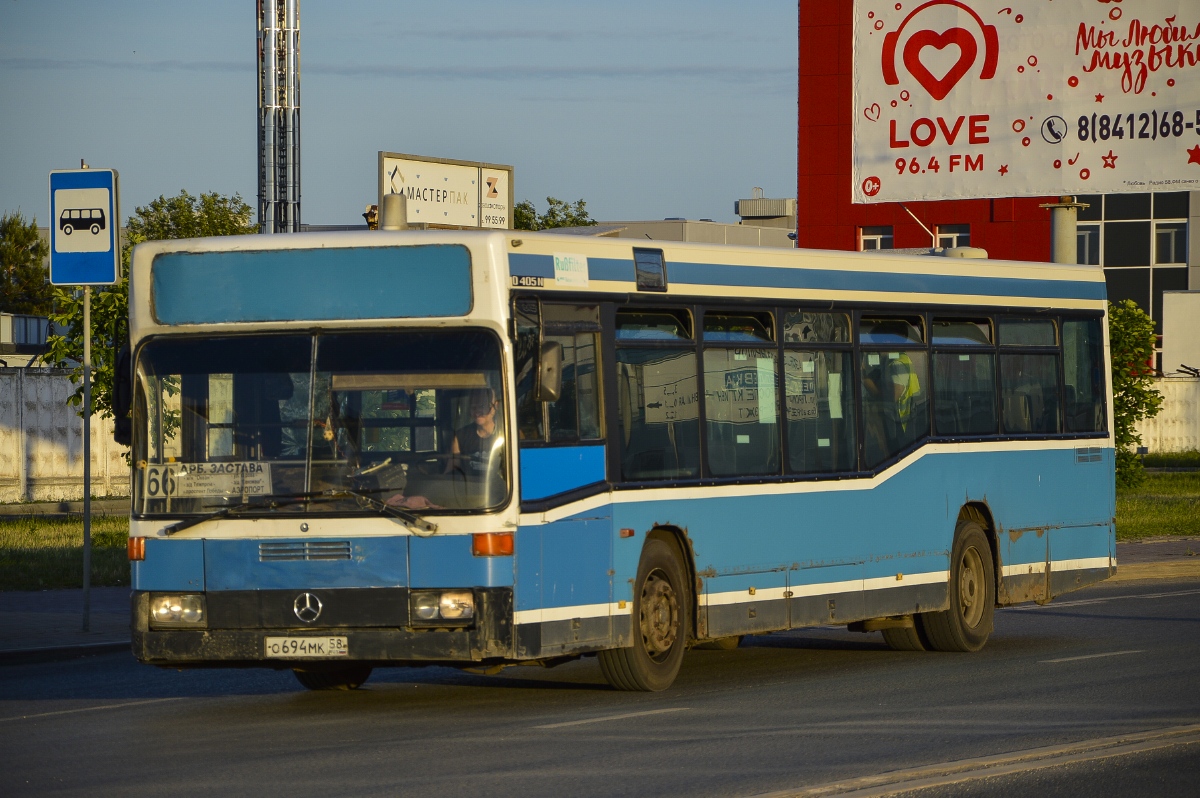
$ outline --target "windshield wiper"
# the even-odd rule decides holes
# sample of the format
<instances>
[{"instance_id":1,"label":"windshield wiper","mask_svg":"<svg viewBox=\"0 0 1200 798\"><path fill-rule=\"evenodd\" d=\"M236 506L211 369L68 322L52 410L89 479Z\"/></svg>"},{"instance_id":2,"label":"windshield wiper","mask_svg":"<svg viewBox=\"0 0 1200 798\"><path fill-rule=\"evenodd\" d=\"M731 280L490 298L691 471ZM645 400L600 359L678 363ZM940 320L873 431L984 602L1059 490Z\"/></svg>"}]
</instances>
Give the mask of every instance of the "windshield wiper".
<instances>
[{"instance_id":1,"label":"windshield wiper","mask_svg":"<svg viewBox=\"0 0 1200 798\"><path fill-rule=\"evenodd\" d=\"M277 496L267 501L248 501L218 509L208 514L179 521L164 528L162 533L167 536L207 521L235 515L248 509L271 509L303 503L326 503L345 498L354 498L364 502L373 509L383 514L395 517L416 533L423 536L434 534L438 528L436 524L426 520L412 511L389 505L363 492L346 489L333 489L329 490Z\"/></svg>"},{"instance_id":2,"label":"windshield wiper","mask_svg":"<svg viewBox=\"0 0 1200 798\"><path fill-rule=\"evenodd\" d=\"M366 493L347 489L333 489L325 491L312 493L311 498L332 501L342 498L352 497L364 502L372 508L384 514L397 518L419 536L425 536L434 534L438 528L437 524L428 521L410 510L389 505Z\"/></svg>"},{"instance_id":3,"label":"windshield wiper","mask_svg":"<svg viewBox=\"0 0 1200 798\"><path fill-rule=\"evenodd\" d=\"M304 500L298 497L288 496L278 497L285 501L248 501L220 508L208 514L175 522L162 530L163 534L167 536L207 521L230 516L248 509L261 507L271 509L297 503Z\"/></svg>"}]
</instances>

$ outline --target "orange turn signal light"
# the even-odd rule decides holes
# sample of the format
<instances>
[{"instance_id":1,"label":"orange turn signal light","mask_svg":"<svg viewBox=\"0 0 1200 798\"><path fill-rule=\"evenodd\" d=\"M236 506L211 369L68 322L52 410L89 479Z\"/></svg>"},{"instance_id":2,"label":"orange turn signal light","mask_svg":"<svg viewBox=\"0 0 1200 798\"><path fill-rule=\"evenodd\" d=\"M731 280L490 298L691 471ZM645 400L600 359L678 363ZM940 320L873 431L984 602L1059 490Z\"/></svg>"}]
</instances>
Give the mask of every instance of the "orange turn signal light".
<instances>
[{"instance_id":1,"label":"orange turn signal light","mask_svg":"<svg viewBox=\"0 0 1200 798\"><path fill-rule=\"evenodd\" d=\"M130 537L127 542L127 554L130 561L145 561L145 537Z\"/></svg>"},{"instance_id":2,"label":"orange turn signal light","mask_svg":"<svg viewBox=\"0 0 1200 798\"><path fill-rule=\"evenodd\" d=\"M512 556L514 552L514 538L512 532L499 532L497 533L473 533L472 538L472 552L474 556Z\"/></svg>"}]
</instances>

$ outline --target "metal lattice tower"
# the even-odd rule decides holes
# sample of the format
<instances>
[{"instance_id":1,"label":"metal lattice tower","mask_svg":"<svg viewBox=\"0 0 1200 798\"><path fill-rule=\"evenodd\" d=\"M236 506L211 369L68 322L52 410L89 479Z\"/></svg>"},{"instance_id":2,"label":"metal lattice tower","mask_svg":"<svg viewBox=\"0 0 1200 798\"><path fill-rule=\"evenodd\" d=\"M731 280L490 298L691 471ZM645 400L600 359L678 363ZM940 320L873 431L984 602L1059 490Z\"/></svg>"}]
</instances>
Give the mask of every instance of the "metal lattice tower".
<instances>
[{"instance_id":1,"label":"metal lattice tower","mask_svg":"<svg viewBox=\"0 0 1200 798\"><path fill-rule=\"evenodd\" d=\"M300 228L300 213L299 0L258 0L258 197L260 233L298 232Z\"/></svg>"}]
</instances>

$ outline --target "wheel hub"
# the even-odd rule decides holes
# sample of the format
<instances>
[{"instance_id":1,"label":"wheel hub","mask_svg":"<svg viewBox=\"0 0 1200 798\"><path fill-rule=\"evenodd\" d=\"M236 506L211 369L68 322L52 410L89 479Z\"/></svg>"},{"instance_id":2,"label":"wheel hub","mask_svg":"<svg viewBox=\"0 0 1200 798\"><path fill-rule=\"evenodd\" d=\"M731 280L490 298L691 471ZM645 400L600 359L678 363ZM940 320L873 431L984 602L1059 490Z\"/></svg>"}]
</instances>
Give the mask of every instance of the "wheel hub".
<instances>
[{"instance_id":1,"label":"wheel hub","mask_svg":"<svg viewBox=\"0 0 1200 798\"><path fill-rule=\"evenodd\" d=\"M968 548L963 555L960 568L959 590L960 606L964 621L970 627L975 627L981 619L984 613L984 592L983 588L985 576L983 572L982 560L978 552L973 548Z\"/></svg>"},{"instance_id":2,"label":"wheel hub","mask_svg":"<svg viewBox=\"0 0 1200 798\"><path fill-rule=\"evenodd\" d=\"M676 593L662 572L656 571L650 574L643 585L640 604L640 621L641 633L646 651L654 659L665 657L675 643L679 629L679 607Z\"/></svg>"}]
</instances>

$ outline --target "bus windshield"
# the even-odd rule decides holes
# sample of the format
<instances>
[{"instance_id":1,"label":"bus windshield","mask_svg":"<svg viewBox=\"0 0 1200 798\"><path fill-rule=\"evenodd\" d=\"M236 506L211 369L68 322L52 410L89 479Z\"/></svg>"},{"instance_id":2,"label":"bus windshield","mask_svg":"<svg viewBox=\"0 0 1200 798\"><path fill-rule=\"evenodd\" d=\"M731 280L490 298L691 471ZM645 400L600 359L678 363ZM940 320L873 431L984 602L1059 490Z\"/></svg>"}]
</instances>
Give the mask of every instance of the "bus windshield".
<instances>
[{"instance_id":1,"label":"bus windshield","mask_svg":"<svg viewBox=\"0 0 1200 798\"><path fill-rule=\"evenodd\" d=\"M480 331L412 331L155 338L141 348L136 362L134 508L140 514L173 516L208 513L237 504L274 512L378 513L381 504L422 514L490 510L506 503L509 493L500 345L495 335Z\"/></svg>"}]
</instances>

